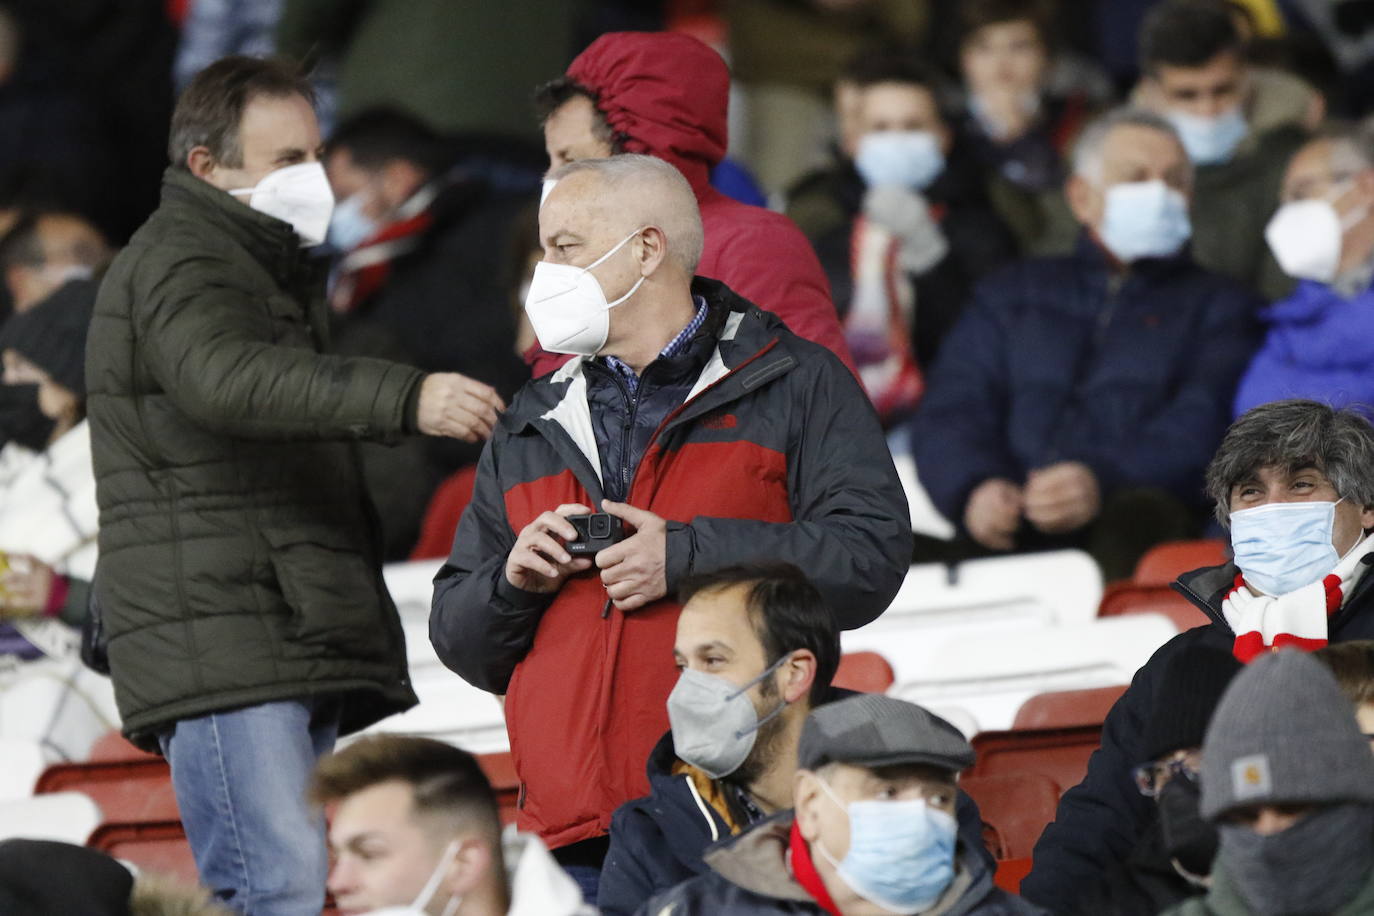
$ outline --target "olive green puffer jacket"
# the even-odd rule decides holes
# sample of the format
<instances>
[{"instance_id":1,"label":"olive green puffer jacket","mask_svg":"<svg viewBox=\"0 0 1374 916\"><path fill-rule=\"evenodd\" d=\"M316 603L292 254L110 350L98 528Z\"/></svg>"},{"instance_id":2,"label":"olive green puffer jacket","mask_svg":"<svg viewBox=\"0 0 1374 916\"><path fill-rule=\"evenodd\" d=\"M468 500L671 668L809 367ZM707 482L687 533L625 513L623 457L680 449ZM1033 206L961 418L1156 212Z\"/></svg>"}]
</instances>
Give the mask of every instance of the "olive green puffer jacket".
<instances>
[{"instance_id":1,"label":"olive green puffer jacket","mask_svg":"<svg viewBox=\"0 0 1374 916\"><path fill-rule=\"evenodd\" d=\"M402 629L381 577L377 525L362 482L354 439L392 439L409 430L422 374L416 369L380 360L326 356L326 319L319 282L289 224L261 214L182 170L168 170L160 206L113 263L99 291L87 347L88 405L100 517L96 588L109 640L108 653L125 733L146 748L174 721L218 710L319 694L343 697L341 731L355 730L417 702L407 679Z\"/></svg>"}]
</instances>

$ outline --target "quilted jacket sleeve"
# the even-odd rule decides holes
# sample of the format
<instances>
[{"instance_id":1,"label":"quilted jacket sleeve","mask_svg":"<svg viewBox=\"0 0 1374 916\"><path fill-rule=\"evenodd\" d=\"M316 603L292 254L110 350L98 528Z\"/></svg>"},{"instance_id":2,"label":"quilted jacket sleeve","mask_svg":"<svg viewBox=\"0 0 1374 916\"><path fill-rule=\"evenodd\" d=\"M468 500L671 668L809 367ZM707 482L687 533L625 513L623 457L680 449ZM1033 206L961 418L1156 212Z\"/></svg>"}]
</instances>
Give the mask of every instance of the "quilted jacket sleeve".
<instances>
[{"instance_id":1,"label":"quilted jacket sleeve","mask_svg":"<svg viewBox=\"0 0 1374 916\"><path fill-rule=\"evenodd\" d=\"M382 360L324 355L310 348L275 345L262 304L234 284L230 265L201 254L162 259L134 280L132 317L145 367L181 412L208 429L239 437L283 440L364 438L391 439L405 432L407 406L423 375L418 369Z\"/></svg>"}]
</instances>

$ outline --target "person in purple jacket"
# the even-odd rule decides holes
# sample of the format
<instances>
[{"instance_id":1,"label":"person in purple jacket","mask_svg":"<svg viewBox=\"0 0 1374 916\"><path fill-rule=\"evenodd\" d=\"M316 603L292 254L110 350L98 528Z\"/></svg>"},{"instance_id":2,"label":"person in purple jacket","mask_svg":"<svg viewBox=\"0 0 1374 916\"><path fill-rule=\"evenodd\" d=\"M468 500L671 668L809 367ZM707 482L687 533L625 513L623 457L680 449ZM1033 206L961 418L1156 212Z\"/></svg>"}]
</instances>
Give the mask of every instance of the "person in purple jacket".
<instances>
[{"instance_id":1,"label":"person in purple jacket","mask_svg":"<svg viewBox=\"0 0 1374 916\"><path fill-rule=\"evenodd\" d=\"M1374 403L1374 122L1359 126L1337 125L1327 128L1299 149L1288 166L1281 192L1281 206L1267 226L1266 239L1285 272L1301 281L1292 294L1269 307L1262 315L1268 326L1263 344L1253 359L1237 391L1234 411L1237 416L1254 406L1274 400L1296 397L1315 399L1336 406Z\"/></svg>"}]
</instances>

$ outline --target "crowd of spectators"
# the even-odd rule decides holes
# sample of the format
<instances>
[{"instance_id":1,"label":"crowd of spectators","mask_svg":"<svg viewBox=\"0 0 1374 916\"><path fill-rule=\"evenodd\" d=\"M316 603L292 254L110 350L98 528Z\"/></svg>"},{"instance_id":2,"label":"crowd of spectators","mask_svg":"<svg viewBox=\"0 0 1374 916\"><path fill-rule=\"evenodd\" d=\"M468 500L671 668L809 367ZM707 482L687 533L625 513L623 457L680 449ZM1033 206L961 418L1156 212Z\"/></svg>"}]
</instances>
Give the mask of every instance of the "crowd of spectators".
<instances>
[{"instance_id":1,"label":"crowd of spectators","mask_svg":"<svg viewBox=\"0 0 1374 916\"><path fill-rule=\"evenodd\" d=\"M327 888L343 912L699 914L1356 913L1374 911L1374 610L1374 425L1374 172L1374 10L1361 0L558 0L465 4L442 0L0 0L0 693L35 677L55 682L41 742L52 759L80 759L109 727L165 758L206 898L197 912L319 913ZM910 565L1075 547L1119 580L1157 543L1205 536L1229 538L1233 561L1183 575L1175 587L1209 618L1153 655L1109 715L1083 783L1067 790L1017 897L996 886L978 809L957 784L974 751L954 726L918 705L834 687L840 635L884 613ZM473 756L436 740L371 736L332 754L337 741L418 703L382 564L415 557L435 564L430 642L454 676L501 698L521 796L510 828ZM99 855L22 842L0 845L0 901L125 912L143 890ZM942 524L913 529L908 497L933 506ZM422 526L442 528L447 560L419 546ZM24 874L33 859L50 859L62 886Z\"/></svg>"}]
</instances>

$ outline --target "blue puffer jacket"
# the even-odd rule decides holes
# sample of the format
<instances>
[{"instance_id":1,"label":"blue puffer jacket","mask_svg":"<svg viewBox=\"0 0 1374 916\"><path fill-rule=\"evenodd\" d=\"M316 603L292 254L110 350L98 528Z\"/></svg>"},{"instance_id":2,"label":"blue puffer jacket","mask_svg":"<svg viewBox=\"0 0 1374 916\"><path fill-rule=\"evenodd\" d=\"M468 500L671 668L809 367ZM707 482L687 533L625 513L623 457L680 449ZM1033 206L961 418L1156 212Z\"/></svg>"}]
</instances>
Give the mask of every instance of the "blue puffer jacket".
<instances>
[{"instance_id":1,"label":"blue puffer jacket","mask_svg":"<svg viewBox=\"0 0 1374 916\"><path fill-rule=\"evenodd\" d=\"M1120 488L1146 487L1167 490L1191 504L1201 504L1202 473L1226 427L1237 382L1256 345L1258 300L1234 282L1199 268L1188 255L1137 262L1125 275L1114 274L1103 251L1084 235L1071 256L1027 260L991 276L978 287L971 304L946 341L928 380L927 393L911 424L913 452L922 482L939 510L951 521L961 524L968 495L980 482L999 476L1021 483L1030 470L1062 461L1081 461L1093 469L1105 496Z\"/></svg>"},{"instance_id":2,"label":"blue puffer jacket","mask_svg":"<svg viewBox=\"0 0 1374 916\"><path fill-rule=\"evenodd\" d=\"M1374 286L1351 299L1344 299L1327 285L1304 280L1288 298L1278 301L1261 315L1269 326L1262 346L1252 361L1239 386L1234 407L1236 416L1255 406L1275 400L1294 397L1312 398L1337 407L1353 403L1374 404Z\"/></svg>"}]
</instances>

